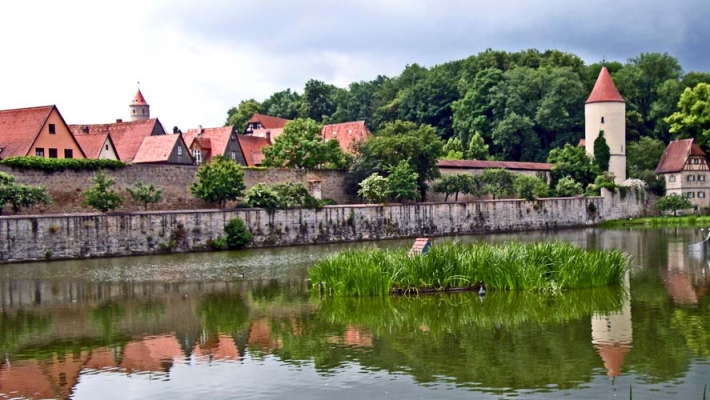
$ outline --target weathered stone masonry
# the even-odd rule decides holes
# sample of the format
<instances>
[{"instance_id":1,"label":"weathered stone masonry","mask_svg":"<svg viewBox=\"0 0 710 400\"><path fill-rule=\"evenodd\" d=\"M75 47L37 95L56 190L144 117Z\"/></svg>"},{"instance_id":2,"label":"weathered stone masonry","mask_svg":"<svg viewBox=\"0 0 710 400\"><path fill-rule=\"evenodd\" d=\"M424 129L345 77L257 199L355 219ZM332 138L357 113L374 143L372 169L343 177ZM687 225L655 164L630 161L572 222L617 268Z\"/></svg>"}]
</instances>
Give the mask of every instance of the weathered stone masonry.
<instances>
[{"instance_id":1,"label":"weathered stone masonry","mask_svg":"<svg viewBox=\"0 0 710 400\"><path fill-rule=\"evenodd\" d=\"M603 220L625 218L642 214L645 202L630 189L626 196L605 192L603 197L545 199L534 201L512 200L500 200L463 203L426 203L407 205L370 205L330 206L318 211L309 209L283 210L270 214L260 209L172 211L116 214L86 214L0 217L0 262L148 254L170 251L177 252L208 250L208 241L224 235L224 224L233 218L240 217L246 222L254 236L253 247L345 242L423 236L432 236L539 229L592 225Z\"/></svg>"}]
</instances>

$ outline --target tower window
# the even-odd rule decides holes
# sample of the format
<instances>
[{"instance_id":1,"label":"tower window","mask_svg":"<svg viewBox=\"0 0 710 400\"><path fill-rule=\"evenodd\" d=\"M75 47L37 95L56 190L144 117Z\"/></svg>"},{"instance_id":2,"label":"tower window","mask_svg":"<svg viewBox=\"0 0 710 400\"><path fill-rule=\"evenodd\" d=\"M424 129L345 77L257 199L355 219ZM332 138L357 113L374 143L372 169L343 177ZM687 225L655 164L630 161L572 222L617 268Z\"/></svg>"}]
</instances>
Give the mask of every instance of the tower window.
<instances>
[{"instance_id":1,"label":"tower window","mask_svg":"<svg viewBox=\"0 0 710 400\"><path fill-rule=\"evenodd\" d=\"M134 109L132 111L134 115L136 112L136 110Z\"/></svg>"},{"instance_id":2,"label":"tower window","mask_svg":"<svg viewBox=\"0 0 710 400\"><path fill-rule=\"evenodd\" d=\"M601 123L604 124L605 123L605 119L602 115L601 119Z\"/></svg>"}]
</instances>

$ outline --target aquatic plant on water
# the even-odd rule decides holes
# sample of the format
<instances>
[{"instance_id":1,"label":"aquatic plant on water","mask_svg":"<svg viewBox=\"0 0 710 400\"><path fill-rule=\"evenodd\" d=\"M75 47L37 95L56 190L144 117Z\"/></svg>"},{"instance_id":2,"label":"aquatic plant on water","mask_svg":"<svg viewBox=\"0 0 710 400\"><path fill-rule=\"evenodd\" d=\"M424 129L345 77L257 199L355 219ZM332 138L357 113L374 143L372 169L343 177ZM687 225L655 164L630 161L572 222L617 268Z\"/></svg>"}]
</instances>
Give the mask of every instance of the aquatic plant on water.
<instances>
[{"instance_id":1,"label":"aquatic plant on water","mask_svg":"<svg viewBox=\"0 0 710 400\"><path fill-rule=\"evenodd\" d=\"M606 286L620 283L628 267L629 257L623 252L616 250L603 250L587 251L574 244L555 242L530 244L518 243L507 243L498 245L449 243L433 246L427 254L409 257L406 249L392 251L377 249L350 250L331 256L313 266L309 271L309 276L314 288L338 296L384 296L395 290L406 292L416 292L424 289L433 290L472 287L481 280L489 290L533 290L547 292Z\"/></svg>"}]
</instances>

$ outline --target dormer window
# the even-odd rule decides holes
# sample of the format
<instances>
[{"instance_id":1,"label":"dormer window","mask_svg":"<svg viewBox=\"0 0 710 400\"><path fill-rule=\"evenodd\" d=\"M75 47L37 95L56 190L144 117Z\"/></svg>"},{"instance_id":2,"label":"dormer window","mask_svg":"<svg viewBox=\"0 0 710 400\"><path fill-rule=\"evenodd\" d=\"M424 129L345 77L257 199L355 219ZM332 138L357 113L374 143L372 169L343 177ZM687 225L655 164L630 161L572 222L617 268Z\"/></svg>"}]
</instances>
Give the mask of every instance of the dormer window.
<instances>
[{"instance_id":1,"label":"dormer window","mask_svg":"<svg viewBox=\"0 0 710 400\"><path fill-rule=\"evenodd\" d=\"M701 161L697 158L693 158L692 161L693 164L699 164L700 162Z\"/></svg>"}]
</instances>

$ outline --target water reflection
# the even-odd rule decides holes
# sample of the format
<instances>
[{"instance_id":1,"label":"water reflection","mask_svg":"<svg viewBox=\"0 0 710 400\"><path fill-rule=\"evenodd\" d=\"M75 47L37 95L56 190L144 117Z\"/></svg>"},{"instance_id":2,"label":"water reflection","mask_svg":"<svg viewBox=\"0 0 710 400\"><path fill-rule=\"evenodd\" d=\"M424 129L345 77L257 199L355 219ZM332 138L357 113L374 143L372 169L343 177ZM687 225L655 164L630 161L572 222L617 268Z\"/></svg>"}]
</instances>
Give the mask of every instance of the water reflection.
<instances>
[{"instance_id":1,"label":"water reflection","mask_svg":"<svg viewBox=\"0 0 710 400\"><path fill-rule=\"evenodd\" d=\"M19 266L2 267L0 282L2 313L0 321L0 397L100 397L109 389L121 395L121 385L138 380L155 383L141 388L135 397L167 397L179 389L186 398L209 392L210 398L229 397L237 389L247 397L274 397L274 375L283 390L310 390L311 397L328 397L321 389L324 381L348 390L346 397L359 398L375 388L397 387L412 397L462 397L471 390L490 397L524 395L608 397L614 387L634 385L634 394L699 398L705 378L710 379L710 321L707 296L707 263L690 255L685 247L698 238L695 230L642 231L577 230L556 237L543 233L525 236L523 240L571 240L588 247L621 247L633 255L634 263L623 287L568 292L555 296L526 293L489 292L482 303L475 293L415 297L320 299L309 294L303 265L288 266L283 253L264 269L280 269L274 276L251 270L251 278L179 282L142 280L124 281L86 279L99 273L68 279L49 265L28 265L32 278ZM224 253L212 264L202 255L201 265L215 277L224 266ZM117 268L113 260L100 265L71 267L77 270ZM189 269L177 258L168 262L180 271ZM237 377L250 377L255 383L247 388ZM411 378L378 386L380 379ZM133 272L124 264L126 274L148 278L152 276ZM256 377L264 367L269 371L260 382ZM492 240L509 240L516 235L500 235ZM471 241L483 239L479 236L461 239ZM196 262L190 255L184 263ZM228 391L220 396L217 387ZM145 263L138 257L133 264Z\"/></svg>"}]
</instances>

